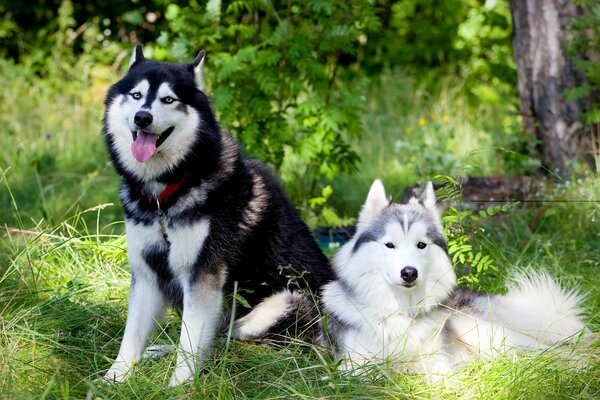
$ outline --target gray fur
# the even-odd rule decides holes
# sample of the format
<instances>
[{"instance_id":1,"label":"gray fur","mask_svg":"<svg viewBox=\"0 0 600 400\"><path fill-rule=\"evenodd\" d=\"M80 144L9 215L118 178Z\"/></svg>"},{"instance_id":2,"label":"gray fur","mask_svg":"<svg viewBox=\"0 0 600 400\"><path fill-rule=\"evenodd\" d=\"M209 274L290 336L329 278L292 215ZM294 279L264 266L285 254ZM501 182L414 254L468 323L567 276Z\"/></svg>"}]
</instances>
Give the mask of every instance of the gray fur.
<instances>
[{"instance_id":1,"label":"gray fur","mask_svg":"<svg viewBox=\"0 0 600 400\"><path fill-rule=\"evenodd\" d=\"M370 242L379 240L384 235L386 225L393 222L400 224L405 232L409 231L412 225L419 222L424 223L427 227L427 236L433 243L441 248L447 253L447 243L443 233L438 228L432 215L422 206L418 208L408 205L398 205L392 204L384 209L383 211L366 230L362 232L356 241L353 248L354 253L364 244ZM406 220L406 227L404 223Z\"/></svg>"}]
</instances>

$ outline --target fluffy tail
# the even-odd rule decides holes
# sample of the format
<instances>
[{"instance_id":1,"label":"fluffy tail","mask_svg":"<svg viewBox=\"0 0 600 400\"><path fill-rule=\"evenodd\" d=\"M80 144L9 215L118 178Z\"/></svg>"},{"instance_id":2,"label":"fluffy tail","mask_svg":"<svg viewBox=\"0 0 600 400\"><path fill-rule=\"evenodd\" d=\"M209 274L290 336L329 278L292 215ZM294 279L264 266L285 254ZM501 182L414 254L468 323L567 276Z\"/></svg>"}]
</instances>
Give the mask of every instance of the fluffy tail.
<instances>
[{"instance_id":1,"label":"fluffy tail","mask_svg":"<svg viewBox=\"0 0 600 400\"><path fill-rule=\"evenodd\" d=\"M512 330L526 335L538 342L549 345L562 341L577 341L581 332L590 333L581 319L582 312L580 306L585 297L575 289L569 290L560 287L554 279L546 272L518 275L514 281L509 285L508 293L504 296L498 296L497 300L503 303L502 309L507 312L503 318L506 327Z\"/></svg>"},{"instance_id":2,"label":"fluffy tail","mask_svg":"<svg viewBox=\"0 0 600 400\"><path fill-rule=\"evenodd\" d=\"M302 292L290 290L283 290L268 297L258 304L245 316L235 321L233 333L233 337L245 340L255 340L268 337L277 338L284 336L301 336L306 335L315 336L318 326L316 305Z\"/></svg>"}]
</instances>

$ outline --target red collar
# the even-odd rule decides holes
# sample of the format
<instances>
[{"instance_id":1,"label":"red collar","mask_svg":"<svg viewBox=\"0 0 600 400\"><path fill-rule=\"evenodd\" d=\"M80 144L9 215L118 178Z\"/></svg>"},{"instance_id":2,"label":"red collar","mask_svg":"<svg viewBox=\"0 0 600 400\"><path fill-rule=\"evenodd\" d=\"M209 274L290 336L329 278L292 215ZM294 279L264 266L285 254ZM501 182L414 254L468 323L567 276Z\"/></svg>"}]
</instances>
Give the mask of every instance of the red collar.
<instances>
[{"instance_id":1,"label":"red collar","mask_svg":"<svg viewBox=\"0 0 600 400\"><path fill-rule=\"evenodd\" d=\"M147 198L149 202L153 203L157 202L162 203L172 196L181 186L185 181L190 174L186 171L180 180L176 182L168 184L165 188L159 195L158 197L147 195L142 190L141 193Z\"/></svg>"}]
</instances>

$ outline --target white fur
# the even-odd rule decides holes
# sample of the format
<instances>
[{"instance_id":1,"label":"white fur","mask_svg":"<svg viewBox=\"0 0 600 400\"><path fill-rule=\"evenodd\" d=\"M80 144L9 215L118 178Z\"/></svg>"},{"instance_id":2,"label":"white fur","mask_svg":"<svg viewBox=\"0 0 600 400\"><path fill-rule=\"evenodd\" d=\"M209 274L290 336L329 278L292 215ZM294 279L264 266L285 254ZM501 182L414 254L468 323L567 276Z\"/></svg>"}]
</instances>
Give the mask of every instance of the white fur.
<instances>
[{"instance_id":1,"label":"white fur","mask_svg":"<svg viewBox=\"0 0 600 400\"><path fill-rule=\"evenodd\" d=\"M420 318L421 314L428 312L450 293L455 283L455 276L448 258L441 248L431 245L421 251L414 246L416 238L420 238L424 228L421 223L416 224L405 234L400 223L389 224L381 241L363 244L356 253L352 252L356 237L342 248L334 260L334 267L339 276L351 287L351 294L335 281L324 287L322 298L326 309L334 311L343 321L353 327L344 331L337 340L342 343L343 349L339 357L345 359L342 368L347 369L366 364L380 362L390 358L401 361L408 370L429 371L433 373L446 372L449 368L448 360L438 354L444 348L440 335L447 313L434 311L435 318L427 319ZM401 287L400 271L406 266L415 266L420 274L412 288ZM395 249L389 249L383 244L391 240L397 245Z\"/></svg>"},{"instance_id":2,"label":"white fur","mask_svg":"<svg viewBox=\"0 0 600 400\"><path fill-rule=\"evenodd\" d=\"M137 130L133 120L136 112L142 110L149 88L148 80L142 80L129 93L140 92L142 98L138 100L133 99L130 95L117 95L108 106L106 115L107 133L113 139L119 159L125 167L129 171L145 181L150 181L172 169L183 160L195 139L197 130L202 122L197 111L191 107L186 106L186 112L177 111L177 100L171 104L165 104L159 99L169 96L176 98L168 83L162 83L158 90L158 96L152 103L150 109L143 108L153 114L153 122L146 130L160 134L173 125L175 129L171 134L158 148L156 153L145 163L141 163L134 158L131 150L131 146L133 142L132 131Z\"/></svg>"},{"instance_id":3,"label":"white fur","mask_svg":"<svg viewBox=\"0 0 600 400\"><path fill-rule=\"evenodd\" d=\"M441 248L428 242L426 220L413 221L409 229L407 220L387 219L381 236L354 249L361 232L366 232L371 223L382 223L377 218L386 207L396 207L395 211L426 210L435 220L434 225L441 227L441 219L436 209L433 188L429 183L421 200L412 199L407 205L388 205L381 181L375 181L360 214L358 234L341 249L334 259L333 265L339 278L324 287L322 298L325 308L339 323L333 339L339 346L338 358L343 360L340 368L349 369L376 362L391 361L398 367L411 371L424 372L434 379L469 361L475 356L492 357L498 353L523 348L545 348L565 340L576 340L578 335L587 330L580 317L579 304L583 298L575 292L562 290L547 273L517 276L507 295L495 296L473 295L471 305L456 311L440 303L448 300L448 296L456 286L456 278L449 258ZM413 287L403 287L400 272L406 265L418 269L418 277ZM425 249L417 249L413 244L419 241L426 243ZM395 248L387 248L385 242L393 242Z\"/></svg>"},{"instance_id":4,"label":"white fur","mask_svg":"<svg viewBox=\"0 0 600 400\"><path fill-rule=\"evenodd\" d=\"M199 221L190 225L178 225L170 227L167 219L166 230L170 242L169 263L172 271L179 279L183 283L189 278L191 269L194 263L197 259L202 249L204 242L208 236L210 231L210 219L204 218Z\"/></svg>"},{"instance_id":5,"label":"white fur","mask_svg":"<svg viewBox=\"0 0 600 400\"><path fill-rule=\"evenodd\" d=\"M202 58L198 64L194 67L194 76L196 85L199 90L204 90L203 81L203 67L205 58L203 55Z\"/></svg>"},{"instance_id":6,"label":"white fur","mask_svg":"<svg viewBox=\"0 0 600 400\"><path fill-rule=\"evenodd\" d=\"M374 181L371 187L366 201L359 215L357 227L357 231L360 231L368 224L388 205L389 201L386 195L384 187L380 179Z\"/></svg>"},{"instance_id":7,"label":"white fur","mask_svg":"<svg viewBox=\"0 0 600 400\"><path fill-rule=\"evenodd\" d=\"M252 178L253 182L252 195L251 199L243 212L241 220L238 224L238 228L249 232L253 227L259 223L262 218L264 210L268 205L269 195L262 178L258 173L254 172Z\"/></svg>"},{"instance_id":8,"label":"white fur","mask_svg":"<svg viewBox=\"0 0 600 400\"><path fill-rule=\"evenodd\" d=\"M491 340L489 341L491 348L482 348L480 341L465 340L465 343L477 348L479 352L490 353L494 350L505 351L513 347L545 348L558 342L567 340L576 341L579 334L588 331L581 319L580 304L584 297L574 291L567 291L561 288L552 277L545 272L528 274L518 275L509 286L508 294L501 296L494 296L482 298L473 308L477 311L478 317L474 323L479 323L483 319L490 322L489 328ZM473 333L464 333L465 338ZM458 324L452 324L457 328L462 326ZM463 327L462 332L468 331Z\"/></svg>"},{"instance_id":9,"label":"white fur","mask_svg":"<svg viewBox=\"0 0 600 400\"><path fill-rule=\"evenodd\" d=\"M436 204L437 202L433 185L430 180L426 185L426 186L419 200L413 198L409 200L409 204L413 206L418 206L420 201L420 204L430 212L434 219L436 225L439 230L443 232L443 228L442 223L441 216L438 209Z\"/></svg>"},{"instance_id":10,"label":"white fur","mask_svg":"<svg viewBox=\"0 0 600 400\"><path fill-rule=\"evenodd\" d=\"M121 382L127 379L131 372L131 368L138 362L142 355L157 321L163 316L167 302L157 285L154 273L150 269L142 257L142 251L146 246L161 243L162 239L158 223L148 227L141 225L134 224L127 222L126 227L128 238L128 254L134 278L130 290L128 315L124 335L118 355L111 367L105 375L104 379L111 382Z\"/></svg>"},{"instance_id":11,"label":"white fur","mask_svg":"<svg viewBox=\"0 0 600 400\"><path fill-rule=\"evenodd\" d=\"M173 228L168 226L167 218L167 234L171 242L168 259L170 267L183 288L183 320L176 368L170 382L171 387L191 379L197 365L205 358L220 322L222 311L222 288L226 276L210 276L205 279L201 276L194 284L190 283L190 269L202 250L203 245L210 231L210 222L207 218L188 226ZM149 246L156 245L166 247L159 223L147 226L127 222L128 251L133 277L130 293L128 314L125 332L119 353L113 365L106 374L104 379L113 382L121 382L129 377L132 368L140 359L157 320L163 316L167 302L157 285L155 274L146 263L142 254L143 250Z\"/></svg>"},{"instance_id":12,"label":"white fur","mask_svg":"<svg viewBox=\"0 0 600 400\"><path fill-rule=\"evenodd\" d=\"M294 305L303 300L303 294L293 291L285 290L274 294L265 299L253 309L250 313L236 321L235 328L233 332L234 337L240 339L249 340L259 338L283 317L287 314Z\"/></svg>"},{"instance_id":13,"label":"white fur","mask_svg":"<svg viewBox=\"0 0 600 400\"><path fill-rule=\"evenodd\" d=\"M226 276L220 276L220 285L206 284L201 279L193 285L189 283L184 284L184 293L182 326L175 370L168 386L176 386L191 379L198 364L202 363L209 353L211 345L221 320L223 304L222 286Z\"/></svg>"},{"instance_id":14,"label":"white fur","mask_svg":"<svg viewBox=\"0 0 600 400\"><path fill-rule=\"evenodd\" d=\"M138 46L134 47L130 60L128 68L131 68L136 61L138 61L137 58L137 47ZM143 58L143 53L142 56Z\"/></svg>"}]
</instances>

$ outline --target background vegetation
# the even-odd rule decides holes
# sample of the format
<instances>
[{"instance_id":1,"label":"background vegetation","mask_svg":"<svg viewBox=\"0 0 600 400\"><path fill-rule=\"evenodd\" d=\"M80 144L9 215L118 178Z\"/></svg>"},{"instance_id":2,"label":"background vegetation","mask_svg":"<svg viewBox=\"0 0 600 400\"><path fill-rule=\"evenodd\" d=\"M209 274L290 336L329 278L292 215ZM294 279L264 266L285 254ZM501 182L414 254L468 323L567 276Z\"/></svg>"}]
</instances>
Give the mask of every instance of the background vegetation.
<instances>
[{"instance_id":1,"label":"background vegetation","mask_svg":"<svg viewBox=\"0 0 600 400\"><path fill-rule=\"evenodd\" d=\"M222 125L238 138L247 153L268 162L279 174L293 200L311 226L351 224L372 180L379 176L397 201L405 188L440 175L454 176L538 174L539 162L534 139L521 131L511 39L511 19L508 1L499 0L293 1L174 1L78 3L67 0L38 0L26 3L9 0L0 4L0 179L0 224L5 225L0 237L0 398L126 398L177 397L262 398L363 397L368 396L454 398L593 398L600 395L598 354L575 365L557 351L482 362L457 374L454 385L429 385L420 377L396 375L374 369L363 381L341 375L325 351L300 342L267 346L233 341L219 347L195 386L169 391L163 388L173 359L144 361L130 383L112 387L93 382L115 357L125 320L128 275L122 219L117 194L118 179L107 160L101 135L102 103L108 86L124 74L133 43L144 43L146 56L165 61L189 61L201 47L207 51L206 84ZM457 268L478 290L501 293L507 276L522 268L548 268L564 285L590 291L584 310L591 329L599 331L600 279L599 205L600 185L596 171L581 167L571 176L559 177L548 191L539 194L539 202L518 204L494 217L447 220L453 236L493 259L494 267L480 272L457 259ZM576 33L570 49L575 54L600 52L600 10L593 0L577 0L588 11L572 22ZM580 62L589 84L565 95L587 98L591 105L584 121L590 130L598 129L600 62ZM171 318L153 341L166 344L177 338L178 318Z\"/></svg>"}]
</instances>

